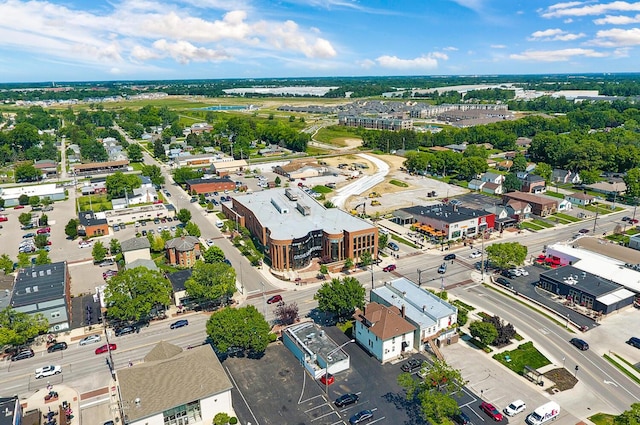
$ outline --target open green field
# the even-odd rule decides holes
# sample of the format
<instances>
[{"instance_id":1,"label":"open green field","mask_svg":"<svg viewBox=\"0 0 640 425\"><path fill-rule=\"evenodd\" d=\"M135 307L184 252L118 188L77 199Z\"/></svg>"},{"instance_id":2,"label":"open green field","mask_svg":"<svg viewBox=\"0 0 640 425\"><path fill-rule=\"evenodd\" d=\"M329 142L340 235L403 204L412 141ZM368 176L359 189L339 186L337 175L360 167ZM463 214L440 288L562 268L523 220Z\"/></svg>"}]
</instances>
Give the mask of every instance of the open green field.
<instances>
[{"instance_id":1,"label":"open green field","mask_svg":"<svg viewBox=\"0 0 640 425\"><path fill-rule=\"evenodd\" d=\"M86 196L81 196L77 198L77 202L81 212L91 210L98 212L99 211L105 211L113 209L111 201L107 200L107 195L88 195Z\"/></svg>"},{"instance_id":2,"label":"open green field","mask_svg":"<svg viewBox=\"0 0 640 425\"><path fill-rule=\"evenodd\" d=\"M314 139L320 142L337 146L342 147L348 146L345 141L347 139L360 139L360 138L353 129L337 126L328 126L320 129L314 137Z\"/></svg>"},{"instance_id":3,"label":"open green field","mask_svg":"<svg viewBox=\"0 0 640 425\"><path fill-rule=\"evenodd\" d=\"M501 363L508 368L520 375L523 375L525 365L535 369L545 366L552 363L535 348L532 342L527 342L519 346L514 350L502 352L494 355L493 358Z\"/></svg>"}]
</instances>

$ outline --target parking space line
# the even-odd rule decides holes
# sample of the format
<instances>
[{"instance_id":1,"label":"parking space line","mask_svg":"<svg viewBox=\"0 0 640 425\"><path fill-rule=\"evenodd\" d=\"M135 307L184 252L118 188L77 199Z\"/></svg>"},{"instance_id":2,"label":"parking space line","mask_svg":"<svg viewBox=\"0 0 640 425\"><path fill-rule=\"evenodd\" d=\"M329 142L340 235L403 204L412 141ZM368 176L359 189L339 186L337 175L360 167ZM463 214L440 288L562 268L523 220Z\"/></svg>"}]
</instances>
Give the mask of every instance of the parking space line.
<instances>
[{"instance_id":1,"label":"parking space line","mask_svg":"<svg viewBox=\"0 0 640 425\"><path fill-rule=\"evenodd\" d=\"M321 397L319 398L324 398L324 395L317 395L310 398L303 400L299 400L298 404L302 404L310 401L316 398ZM325 404L328 403L325 398Z\"/></svg>"},{"instance_id":2,"label":"parking space line","mask_svg":"<svg viewBox=\"0 0 640 425\"><path fill-rule=\"evenodd\" d=\"M344 420L340 419L342 420L335 422L330 425L333 425L343 424L345 423Z\"/></svg>"},{"instance_id":3,"label":"parking space line","mask_svg":"<svg viewBox=\"0 0 640 425\"><path fill-rule=\"evenodd\" d=\"M321 419L334 414L338 415L340 417L338 413L337 412L332 410L332 411L325 414L316 418L312 419L311 418L311 422L313 422L317 420Z\"/></svg>"},{"instance_id":4,"label":"parking space line","mask_svg":"<svg viewBox=\"0 0 640 425\"><path fill-rule=\"evenodd\" d=\"M249 405L245 397L230 371L227 366L226 368L227 374L231 379L233 382L233 384L245 403L245 404L247 408L251 414L255 422L255 425L259 425L259 423L253 411Z\"/></svg>"},{"instance_id":5,"label":"parking space line","mask_svg":"<svg viewBox=\"0 0 640 425\"><path fill-rule=\"evenodd\" d=\"M376 423L385 419L384 415L383 417L381 417L370 422L368 423L371 424Z\"/></svg>"},{"instance_id":6,"label":"parking space line","mask_svg":"<svg viewBox=\"0 0 640 425\"><path fill-rule=\"evenodd\" d=\"M320 408L326 405L328 405L328 403L325 403L321 404L306 410L303 412L307 413L318 408Z\"/></svg>"}]
</instances>

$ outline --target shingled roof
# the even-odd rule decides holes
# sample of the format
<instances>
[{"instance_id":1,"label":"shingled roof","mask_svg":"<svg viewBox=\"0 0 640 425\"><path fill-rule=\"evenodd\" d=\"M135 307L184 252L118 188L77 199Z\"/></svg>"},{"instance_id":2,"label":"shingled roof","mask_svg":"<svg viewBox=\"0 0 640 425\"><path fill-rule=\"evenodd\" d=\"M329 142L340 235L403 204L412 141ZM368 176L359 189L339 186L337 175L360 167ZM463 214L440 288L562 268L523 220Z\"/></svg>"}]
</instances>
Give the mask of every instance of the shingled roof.
<instances>
[{"instance_id":1,"label":"shingled roof","mask_svg":"<svg viewBox=\"0 0 640 425\"><path fill-rule=\"evenodd\" d=\"M177 238L172 239L166 242L165 249L174 249L181 252L192 251L195 247L195 245L199 243L199 238L192 236L188 235Z\"/></svg>"},{"instance_id":2,"label":"shingled roof","mask_svg":"<svg viewBox=\"0 0 640 425\"><path fill-rule=\"evenodd\" d=\"M387 340L393 337L403 335L416 329L413 325L403 318L399 309L395 306L387 307L375 302L371 302L365 306L364 311L357 309L354 315L355 319L363 323L373 334L377 336L383 341Z\"/></svg>"}]
</instances>

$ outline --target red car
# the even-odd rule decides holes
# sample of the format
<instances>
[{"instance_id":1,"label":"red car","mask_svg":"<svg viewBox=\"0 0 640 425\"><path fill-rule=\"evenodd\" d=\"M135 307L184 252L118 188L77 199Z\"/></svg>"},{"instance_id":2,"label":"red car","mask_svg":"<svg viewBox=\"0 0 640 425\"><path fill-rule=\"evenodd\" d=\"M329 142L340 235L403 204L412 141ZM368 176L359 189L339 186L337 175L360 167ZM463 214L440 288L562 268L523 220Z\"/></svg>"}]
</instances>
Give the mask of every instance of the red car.
<instances>
[{"instance_id":1,"label":"red car","mask_svg":"<svg viewBox=\"0 0 640 425\"><path fill-rule=\"evenodd\" d=\"M36 231L37 234L47 234L51 232L51 228L49 227L44 227L46 228L41 228Z\"/></svg>"},{"instance_id":2,"label":"red car","mask_svg":"<svg viewBox=\"0 0 640 425\"><path fill-rule=\"evenodd\" d=\"M320 378L320 382L324 385L330 385L334 383L335 381L335 379L333 375L331 374L325 374Z\"/></svg>"},{"instance_id":3,"label":"red car","mask_svg":"<svg viewBox=\"0 0 640 425\"><path fill-rule=\"evenodd\" d=\"M22 209L25 207L22 205L18 205L13 208L15 209Z\"/></svg>"},{"instance_id":4,"label":"red car","mask_svg":"<svg viewBox=\"0 0 640 425\"><path fill-rule=\"evenodd\" d=\"M106 344L96 349L95 352L96 355L106 353L111 350L115 350L117 349L117 345L113 343L109 344Z\"/></svg>"},{"instance_id":5,"label":"red car","mask_svg":"<svg viewBox=\"0 0 640 425\"><path fill-rule=\"evenodd\" d=\"M392 265L388 265L382 269L384 270L382 271L389 272L396 270L396 265L394 264L390 264Z\"/></svg>"},{"instance_id":6,"label":"red car","mask_svg":"<svg viewBox=\"0 0 640 425\"><path fill-rule=\"evenodd\" d=\"M3 222L8 221L8 217L6 216L0 216L0 222Z\"/></svg>"},{"instance_id":7,"label":"red car","mask_svg":"<svg viewBox=\"0 0 640 425\"><path fill-rule=\"evenodd\" d=\"M637 219L630 219L629 222L633 224L636 224L640 221Z\"/></svg>"},{"instance_id":8,"label":"red car","mask_svg":"<svg viewBox=\"0 0 640 425\"><path fill-rule=\"evenodd\" d=\"M282 301L283 299L281 295L274 295L267 300L267 304L277 303Z\"/></svg>"},{"instance_id":9,"label":"red car","mask_svg":"<svg viewBox=\"0 0 640 425\"><path fill-rule=\"evenodd\" d=\"M487 402L482 402L480 406L481 411L482 410L489 416L494 420L499 422L503 420L503 416L497 408L493 405Z\"/></svg>"}]
</instances>

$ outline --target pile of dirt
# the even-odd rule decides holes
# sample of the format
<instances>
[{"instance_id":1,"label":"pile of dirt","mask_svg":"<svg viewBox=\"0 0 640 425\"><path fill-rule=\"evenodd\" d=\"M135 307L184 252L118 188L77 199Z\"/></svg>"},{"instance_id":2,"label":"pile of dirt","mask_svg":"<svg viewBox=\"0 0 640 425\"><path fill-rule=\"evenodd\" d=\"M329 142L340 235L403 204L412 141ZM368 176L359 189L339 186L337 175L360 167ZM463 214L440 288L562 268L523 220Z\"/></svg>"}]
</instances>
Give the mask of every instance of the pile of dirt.
<instances>
[{"instance_id":1,"label":"pile of dirt","mask_svg":"<svg viewBox=\"0 0 640 425\"><path fill-rule=\"evenodd\" d=\"M571 389L576 385L578 381L571 372L564 368L557 368L544 373L544 376L556 384L547 390L549 393L553 394L558 391L563 391Z\"/></svg>"}]
</instances>

